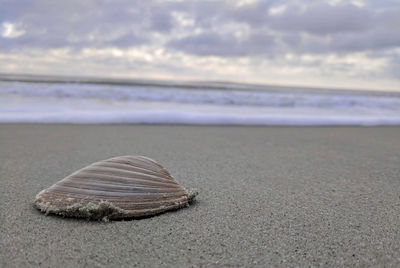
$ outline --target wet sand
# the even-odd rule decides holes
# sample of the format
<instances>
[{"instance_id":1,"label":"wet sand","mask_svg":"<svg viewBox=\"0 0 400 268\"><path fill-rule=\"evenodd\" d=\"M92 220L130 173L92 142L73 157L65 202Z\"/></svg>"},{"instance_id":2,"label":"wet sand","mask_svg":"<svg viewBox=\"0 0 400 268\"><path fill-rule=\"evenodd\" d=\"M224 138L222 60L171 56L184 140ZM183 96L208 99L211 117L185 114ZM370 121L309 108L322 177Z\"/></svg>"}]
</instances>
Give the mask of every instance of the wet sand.
<instances>
[{"instance_id":1,"label":"wet sand","mask_svg":"<svg viewBox=\"0 0 400 268\"><path fill-rule=\"evenodd\" d=\"M310 127L228 127L89 125L58 125L0 124L0 267L53 266L75 267L92 266L130 266L208 267L231 266L263 267L268 265L281 266L400 266L400 127L373 127L369 128L333 127L316 128ZM126 154L141 154L155 159L166 167L185 188L197 188L200 193L195 204L187 208L140 220L102 222L71 219L44 215L34 208L33 199L38 192L74 171L95 161Z\"/></svg>"}]
</instances>

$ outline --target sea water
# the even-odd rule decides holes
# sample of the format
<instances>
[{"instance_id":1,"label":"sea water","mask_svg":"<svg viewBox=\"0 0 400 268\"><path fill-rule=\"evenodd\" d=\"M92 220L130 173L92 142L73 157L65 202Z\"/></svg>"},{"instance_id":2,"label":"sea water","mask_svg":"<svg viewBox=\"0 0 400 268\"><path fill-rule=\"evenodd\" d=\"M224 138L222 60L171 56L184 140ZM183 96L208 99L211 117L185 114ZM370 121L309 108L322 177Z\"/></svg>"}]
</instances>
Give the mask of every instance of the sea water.
<instances>
[{"instance_id":1,"label":"sea water","mask_svg":"<svg viewBox=\"0 0 400 268\"><path fill-rule=\"evenodd\" d=\"M0 76L0 122L59 123L109 123L154 124L235 125L400 125L400 93L378 91L336 90L252 85L228 83L174 82L149 81L139 80L133 81L119 80L41 78Z\"/></svg>"}]
</instances>

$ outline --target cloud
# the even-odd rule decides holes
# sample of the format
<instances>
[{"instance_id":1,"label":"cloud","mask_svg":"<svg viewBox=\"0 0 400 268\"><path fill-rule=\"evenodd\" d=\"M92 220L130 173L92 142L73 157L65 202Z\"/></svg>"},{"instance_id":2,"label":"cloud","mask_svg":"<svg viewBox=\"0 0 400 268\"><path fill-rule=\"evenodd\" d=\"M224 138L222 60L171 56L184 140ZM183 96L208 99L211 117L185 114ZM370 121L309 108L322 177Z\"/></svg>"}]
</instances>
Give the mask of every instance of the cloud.
<instances>
[{"instance_id":1,"label":"cloud","mask_svg":"<svg viewBox=\"0 0 400 268\"><path fill-rule=\"evenodd\" d=\"M207 12L209 16L206 24L203 20L202 11L205 6L193 4L195 24L198 33L190 32L178 38L170 39L167 43L167 47L196 55L212 55L225 57L229 56L260 55L268 56L289 53L342 53L348 53L375 50L393 49L400 46L400 7L394 8L390 5L377 7L357 0L358 5L336 1L334 5L327 2L315 1L302 2L298 1L258 1L247 5L233 6L225 6L220 12L216 14L217 7ZM243 29L241 38L237 38L236 33L227 26L234 24L237 29ZM192 9L186 9L187 13Z\"/></svg>"},{"instance_id":2,"label":"cloud","mask_svg":"<svg viewBox=\"0 0 400 268\"><path fill-rule=\"evenodd\" d=\"M1 10L8 10L10 7L11 13L6 16L10 23L21 25L22 30L26 33L23 37L12 40L1 40L3 44L0 48L57 48L61 47L80 48L92 46L122 46L142 44L149 37L148 29L152 27L151 16L148 15L150 7L141 4L140 1L129 1L129 5L125 8L120 8L127 5L125 1L113 1L112 4L105 1L92 1L64 1L60 2L48 1L34 1L34 4L27 4L28 8L21 4L18 6L12 2L5 1L1 3Z\"/></svg>"},{"instance_id":3,"label":"cloud","mask_svg":"<svg viewBox=\"0 0 400 268\"><path fill-rule=\"evenodd\" d=\"M25 31L21 30L19 30L17 25L7 22L3 22L2 27L1 35L2 37L7 39L10 38L17 38L25 34Z\"/></svg>"},{"instance_id":4,"label":"cloud","mask_svg":"<svg viewBox=\"0 0 400 268\"><path fill-rule=\"evenodd\" d=\"M107 65L109 61L115 66L119 64L121 68L131 66L133 61L145 64L149 70L153 67L158 72L173 75L178 69L176 62L183 64L189 59L198 62L187 66L186 73L195 75L203 73L207 79L210 71L198 68L209 68L199 63L202 59L211 57L221 62L236 64L245 60L249 71L266 66L277 66L283 70L291 69L290 74L303 71L305 75L323 76L330 71L347 76L349 68L359 71L351 76L362 78L374 72L384 78L399 79L397 62L400 45L400 7L397 0L309 0L211 1L163 1L151 0L147 1L131 0L100 1L88 0L53 1L47 0L28 1L0 0L0 10L5 11L0 14L0 55L12 61L8 55L18 55L13 57L15 64L11 62L6 66L13 66L12 72L18 71L17 57L27 56L33 53L51 54L50 51L61 50L67 53L82 56L79 61L88 60L87 64ZM367 58L371 62L385 62L385 66L373 70L358 68L357 61L349 64L339 61L331 62L322 60L333 56L339 58L356 58L365 64ZM85 51L104 51L103 61L96 61L95 57L85 57ZM293 61L304 57L311 57L319 60L311 63L303 60ZM141 57L134 53L145 53L146 57ZM363 61L358 55L363 54Z\"/></svg>"},{"instance_id":5,"label":"cloud","mask_svg":"<svg viewBox=\"0 0 400 268\"><path fill-rule=\"evenodd\" d=\"M217 56L246 56L250 54L260 54L268 52L268 47L272 47L274 44L274 38L268 34L262 33L253 34L244 40L240 40L240 38L235 36L232 34L220 34L216 32L208 32L171 41L167 45L167 47L181 50L187 53L202 56L208 56L212 55Z\"/></svg>"},{"instance_id":6,"label":"cloud","mask_svg":"<svg viewBox=\"0 0 400 268\"><path fill-rule=\"evenodd\" d=\"M372 23L372 11L368 9L359 7L352 5L348 5L332 6L326 3L318 2L303 9L296 5L292 5L288 7L280 14L271 16L271 27L278 30L299 32L304 32L316 35L326 35L344 32L363 32L370 28Z\"/></svg>"},{"instance_id":7,"label":"cloud","mask_svg":"<svg viewBox=\"0 0 400 268\"><path fill-rule=\"evenodd\" d=\"M199 55L241 56L246 55L271 54L271 52L320 53L382 49L399 46L400 26L400 7L393 8L387 0L389 8L381 7L376 9L376 4L355 5L341 1L334 1L335 5L319 1L255 1L248 4L234 5L228 2L191 1L187 2L123 1L75 1L58 2L50 1L27 1L26 5L18 5L13 1L2 1L0 8L7 11L1 22L3 26L3 44L1 48L9 47L18 48L40 47L47 48L69 47L80 48L93 46L98 47L132 47L146 44L163 46ZM241 28L241 34L234 31ZM4 35L14 36L13 40Z\"/></svg>"}]
</instances>

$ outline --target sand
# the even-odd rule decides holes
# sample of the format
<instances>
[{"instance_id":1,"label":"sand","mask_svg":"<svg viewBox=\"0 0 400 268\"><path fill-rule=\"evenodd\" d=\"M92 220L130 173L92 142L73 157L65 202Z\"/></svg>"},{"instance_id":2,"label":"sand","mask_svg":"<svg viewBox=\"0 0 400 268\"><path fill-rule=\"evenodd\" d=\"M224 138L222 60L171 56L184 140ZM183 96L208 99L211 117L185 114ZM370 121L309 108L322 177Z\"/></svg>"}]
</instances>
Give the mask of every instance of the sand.
<instances>
[{"instance_id":1,"label":"sand","mask_svg":"<svg viewBox=\"0 0 400 268\"><path fill-rule=\"evenodd\" d=\"M400 127L353 128L349 127L324 128L278 127L196 127L190 126L58 125L0 124L0 267L50 266L77 267L90 266L139 267L158 266L177 267L200 266L208 267L231 266L263 267L267 265L282 266L400 266ZM141 220L101 222L42 215L33 205L34 197L38 192L74 171L95 161L126 154L142 154L155 159L165 166L185 188L198 188L197 202L188 208Z\"/></svg>"}]
</instances>

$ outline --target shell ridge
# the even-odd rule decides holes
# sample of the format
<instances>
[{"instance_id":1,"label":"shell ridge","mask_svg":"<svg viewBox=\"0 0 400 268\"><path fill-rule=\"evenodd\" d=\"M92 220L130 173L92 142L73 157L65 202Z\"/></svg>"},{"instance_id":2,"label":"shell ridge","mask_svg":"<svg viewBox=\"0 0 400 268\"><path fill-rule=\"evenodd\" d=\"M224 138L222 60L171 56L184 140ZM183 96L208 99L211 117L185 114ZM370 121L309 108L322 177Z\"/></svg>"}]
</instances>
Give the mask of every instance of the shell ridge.
<instances>
[{"instance_id":1,"label":"shell ridge","mask_svg":"<svg viewBox=\"0 0 400 268\"><path fill-rule=\"evenodd\" d=\"M68 194L72 196L76 194L86 195L90 194L94 197L96 197L99 199L104 198L108 198L112 199L115 198L119 199L124 198L130 200L134 197L139 199L156 198L179 196L180 194L179 192L169 193L127 193L111 191L105 191L89 189L76 188L67 186L62 186L60 185L55 188L54 187L52 191L61 193Z\"/></svg>"},{"instance_id":2,"label":"shell ridge","mask_svg":"<svg viewBox=\"0 0 400 268\"><path fill-rule=\"evenodd\" d=\"M138 156L137 156L127 155L129 156L124 156L108 159L103 161L114 160L124 160L129 162L132 163L142 164L146 166L152 167L156 166L159 169L164 169L161 165L154 161L150 161L147 159L142 158Z\"/></svg>"},{"instance_id":3,"label":"shell ridge","mask_svg":"<svg viewBox=\"0 0 400 268\"><path fill-rule=\"evenodd\" d=\"M73 179L79 177L83 177L92 178L94 179L99 178L107 180L114 180L110 178L112 178L129 181L131 182L140 181L150 184L161 184L167 186L175 187L180 184L176 183L171 183L171 181L152 180L150 181L145 178L124 177L112 174L107 174L99 173L95 171L93 171L87 172L86 170L78 174L76 174L72 176L68 176L68 179Z\"/></svg>"},{"instance_id":4,"label":"shell ridge","mask_svg":"<svg viewBox=\"0 0 400 268\"><path fill-rule=\"evenodd\" d=\"M95 173L81 173L68 178L68 179L73 180L79 179L90 180L102 180L109 181L111 182L116 181L129 184L142 183L145 185L154 185L167 187L174 188L179 187L179 184L165 182L155 181L147 181L144 179L129 178L117 176L113 176Z\"/></svg>"},{"instance_id":5,"label":"shell ridge","mask_svg":"<svg viewBox=\"0 0 400 268\"><path fill-rule=\"evenodd\" d=\"M142 168L131 165L121 163L117 162L105 162L103 163L98 163L91 165L94 166L100 166L114 168L118 168L135 171L136 172L142 172L150 175L157 176L167 179L173 179L173 177L171 176L166 176L165 174L161 173L162 174L152 171Z\"/></svg>"},{"instance_id":6,"label":"shell ridge","mask_svg":"<svg viewBox=\"0 0 400 268\"><path fill-rule=\"evenodd\" d=\"M102 190L112 192L120 192L129 191L129 193L133 192L135 190L139 191L142 190L151 190L147 193L164 193L179 192L183 192L186 190L177 188L166 191L163 192L162 189L158 188L137 187L135 186L123 187L125 186L114 186L110 187L110 185L98 184L77 183L69 182L62 182L64 183L59 183L58 186L65 186L80 189L85 189ZM151 192L155 190L158 190L158 192Z\"/></svg>"},{"instance_id":7,"label":"shell ridge","mask_svg":"<svg viewBox=\"0 0 400 268\"><path fill-rule=\"evenodd\" d=\"M164 169L164 167L159 164L159 163L152 159L141 155L129 155L127 156L123 156L123 157L135 160L139 160L139 161L153 164L161 168L162 169Z\"/></svg>"},{"instance_id":8,"label":"shell ridge","mask_svg":"<svg viewBox=\"0 0 400 268\"><path fill-rule=\"evenodd\" d=\"M164 184L147 184L142 181L139 181L133 180L128 183L126 182L120 182L108 180L106 180L99 178L98 179L81 177L77 176L79 177L73 177L68 180L68 182L72 182L78 184L86 184L95 185L93 184L108 186L112 187L116 186L116 187L120 186L135 187L146 189L156 189L161 187L168 189L179 189L183 188L178 185L172 185L172 186Z\"/></svg>"},{"instance_id":9,"label":"shell ridge","mask_svg":"<svg viewBox=\"0 0 400 268\"><path fill-rule=\"evenodd\" d=\"M107 173L103 175L119 175L126 176L126 178L135 178L135 176L140 176L147 179L148 178L154 180L160 181L161 182L173 184L177 184L177 182L175 181L166 179L159 177L149 175L138 172L134 172L130 171L104 167L89 167L81 171L89 172L93 172L95 173L102 172ZM75 175L79 174L80 173L76 173Z\"/></svg>"},{"instance_id":10,"label":"shell ridge","mask_svg":"<svg viewBox=\"0 0 400 268\"><path fill-rule=\"evenodd\" d=\"M169 172L164 168L160 165L154 162L150 162L140 161L140 159L134 158L133 159L128 157L119 157L121 158L117 158L109 159L109 160L120 161L125 161L129 163L131 165L137 166L142 164L143 166L144 167L152 170L155 172L160 172L164 173L169 176L171 176ZM158 169L154 170L155 166ZM137 160L139 160L139 163L137 163ZM108 160L104 160L104 161L108 161ZM136 159L136 163L135 161Z\"/></svg>"}]
</instances>

